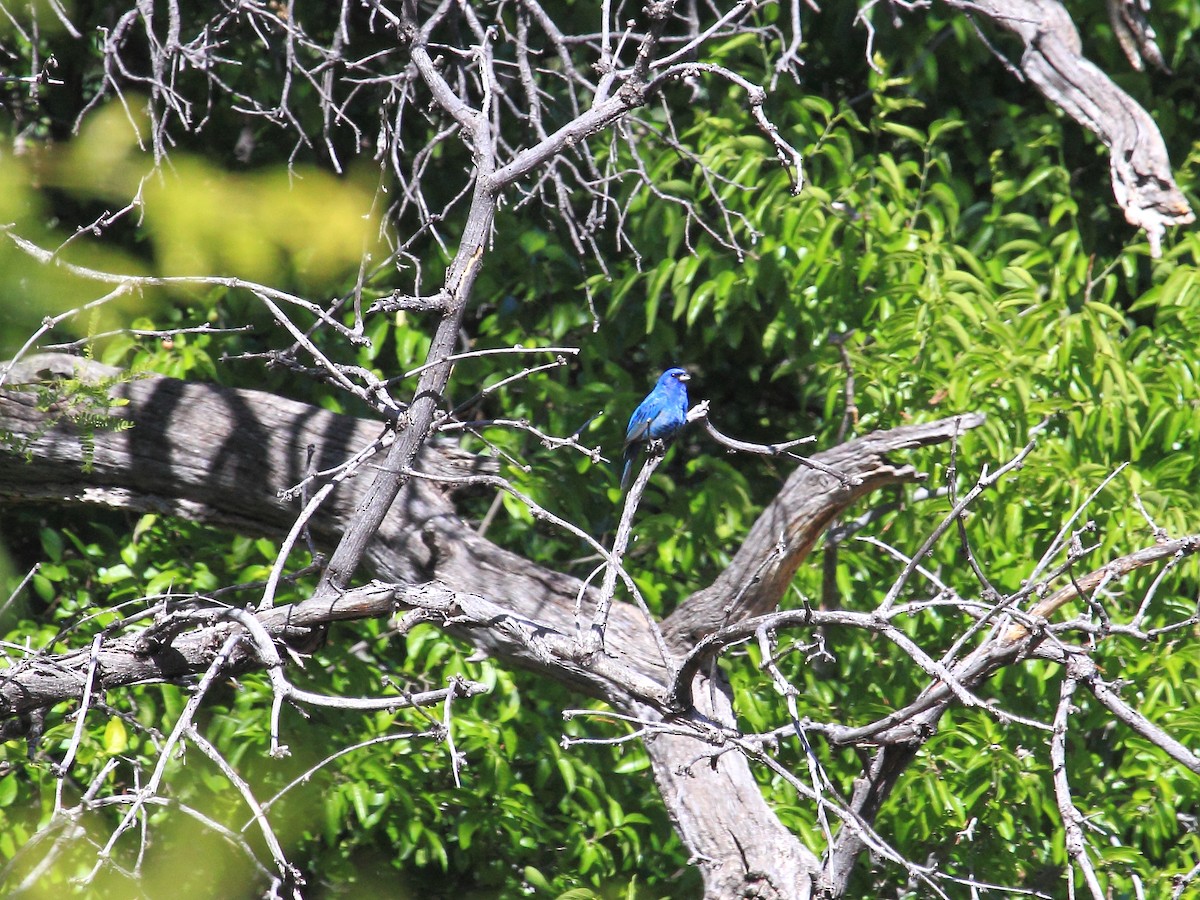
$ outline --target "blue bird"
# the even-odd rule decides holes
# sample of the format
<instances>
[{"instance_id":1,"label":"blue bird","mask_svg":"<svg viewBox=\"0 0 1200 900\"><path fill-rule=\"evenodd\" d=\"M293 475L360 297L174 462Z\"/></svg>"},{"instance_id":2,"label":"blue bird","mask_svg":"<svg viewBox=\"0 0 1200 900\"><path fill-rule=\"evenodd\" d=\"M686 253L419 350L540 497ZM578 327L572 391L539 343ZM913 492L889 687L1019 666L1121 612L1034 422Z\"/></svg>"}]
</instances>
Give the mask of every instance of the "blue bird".
<instances>
[{"instance_id":1,"label":"blue bird","mask_svg":"<svg viewBox=\"0 0 1200 900\"><path fill-rule=\"evenodd\" d=\"M685 424L688 407L688 397L685 383L691 378L683 368L669 368L659 378L653 389L633 412L628 424L623 454L624 466L621 481L621 491L627 490L633 463L642 444L657 440L666 441L673 437Z\"/></svg>"}]
</instances>

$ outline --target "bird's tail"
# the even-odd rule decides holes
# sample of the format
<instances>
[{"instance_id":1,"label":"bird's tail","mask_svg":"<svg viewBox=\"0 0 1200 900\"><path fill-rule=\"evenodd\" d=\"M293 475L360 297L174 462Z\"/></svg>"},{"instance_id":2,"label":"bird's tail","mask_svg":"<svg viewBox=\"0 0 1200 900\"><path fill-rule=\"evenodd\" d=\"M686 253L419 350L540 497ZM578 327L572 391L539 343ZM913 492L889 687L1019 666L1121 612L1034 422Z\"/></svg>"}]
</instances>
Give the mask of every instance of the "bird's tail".
<instances>
[{"instance_id":1,"label":"bird's tail","mask_svg":"<svg viewBox=\"0 0 1200 900\"><path fill-rule=\"evenodd\" d=\"M631 480L633 465L638 455L638 445L632 444L625 449L623 456L623 466L620 485L622 495L628 490Z\"/></svg>"}]
</instances>

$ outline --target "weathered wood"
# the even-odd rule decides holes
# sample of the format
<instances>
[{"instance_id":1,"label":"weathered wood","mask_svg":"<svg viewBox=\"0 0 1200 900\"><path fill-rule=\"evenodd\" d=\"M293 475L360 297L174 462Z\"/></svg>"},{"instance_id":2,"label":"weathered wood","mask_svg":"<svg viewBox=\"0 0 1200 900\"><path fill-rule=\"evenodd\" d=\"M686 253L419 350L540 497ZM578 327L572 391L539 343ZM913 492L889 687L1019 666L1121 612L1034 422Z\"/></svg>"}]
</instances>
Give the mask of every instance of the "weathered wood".
<instances>
[{"instance_id":1,"label":"weathered wood","mask_svg":"<svg viewBox=\"0 0 1200 900\"><path fill-rule=\"evenodd\" d=\"M981 14L1022 39L1025 48L1019 62L1020 69L1048 100L1095 134L1108 146L1113 192L1129 223L1146 231L1153 257L1161 255L1161 240L1168 227L1193 223L1195 216L1173 176L1165 143L1151 116L1097 66L1083 56L1079 34L1066 8L1057 0L948 0L948 5L969 14ZM1153 53L1153 32L1138 39L1142 52Z\"/></svg>"},{"instance_id":2,"label":"weathered wood","mask_svg":"<svg viewBox=\"0 0 1200 900\"><path fill-rule=\"evenodd\" d=\"M280 498L311 470L335 467L385 434L383 426L259 392L147 376L115 387L112 394L129 402L109 411L133 423L129 430L96 432L91 471L84 473L81 437L65 422L50 428L32 393L15 384L0 390L0 429L31 440L31 460L0 452L0 500L104 505L162 512L247 533L281 535L292 525L299 507ZM409 479L365 552L373 574L387 582L257 613L271 638L288 644L333 621L411 611L512 664L528 667L654 723L670 720L668 672L641 612L629 603L615 602L606 628L605 653L589 661L580 653L574 607L582 590L585 608L595 599L579 580L539 565L482 538L456 515L450 490L424 479ZM773 606L829 521L870 490L919 477L915 469L890 463L885 454L947 440L982 420L967 416L872 434L812 457L857 481L851 486L819 469L801 465L755 525L726 573L681 604L668 623L680 646L716 627ZM711 767L712 750L699 728L694 734L662 734L646 743L656 779L674 822L704 871L707 896L808 897L820 861L783 826L763 799L744 755L728 751ZM138 682L187 678L204 671L237 624L200 615L157 641L133 628L101 644L97 687L109 689ZM0 681L0 720L5 734L20 733L43 709L82 695L90 654L86 649L15 666ZM311 520L315 541L329 547L364 500L364 478L350 478ZM92 363L62 356L34 358L13 373L13 383L75 373L114 374ZM424 447L415 467L451 479L489 465L449 447ZM728 699L698 674L693 715L728 720ZM230 660L237 672L262 664L249 641Z\"/></svg>"},{"instance_id":3,"label":"weathered wood","mask_svg":"<svg viewBox=\"0 0 1200 900\"><path fill-rule=\"evenodd\" d=\"M845 476L845 481L810 466L800 465L759 517L729 565L710 586L695 593L664 622L664 633L675 645L687 649L716 629L773 610L780 602L799 567L834 518L861 497L886 485L919 480L920 474L911 465L895 466L886 457L890 453L948 441L985 421L981 415L972 414L872 433L813 456L815 460Z\"/></svg>"}]
</instances>

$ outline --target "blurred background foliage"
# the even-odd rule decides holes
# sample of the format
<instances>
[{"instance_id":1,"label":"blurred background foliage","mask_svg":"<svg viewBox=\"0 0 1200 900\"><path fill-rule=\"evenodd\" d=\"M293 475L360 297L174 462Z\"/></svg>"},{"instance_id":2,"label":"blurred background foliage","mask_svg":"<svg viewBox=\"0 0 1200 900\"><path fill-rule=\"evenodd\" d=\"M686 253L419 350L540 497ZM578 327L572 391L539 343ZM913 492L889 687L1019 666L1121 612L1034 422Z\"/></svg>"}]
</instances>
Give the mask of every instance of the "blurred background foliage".
<instances>
[{"instance_id":1,"label":"blurred background foliage","mask_svg":"<svg viewBox=\"0 0 1200 900\"><path fill-rule=\"evenodd\" d=\"M957 444L912 454L932 487L965 489L1036 439L1025 466L978 500L966 528L973 551L998 590L1017 590L1066 520L1121 465L1080 518L1096 563L1155 540L1135 501L1172 537L1200 530L1200 285L1195 232L1174 232L1156 261L1113 204L1103 148L1001 67L964 19L939 10L894 21L875 7L877 73L867 63L852 4L805 14L804 76L778 80L768 111L806 158L806 190L795 198L768 145L748 124L743 95L719 81L669 89L664 99L693 158L678 154L649 126L638 131L640 163L679 204L633 189L622 200L635 253L606 233L606 273L577 253L541 209L504 209L466 327L469 348L576 345L583 350L570 366L515 382L469 410L471 419L526 418L548 434L575 433L614 460L628 413L666 365L687 365L719 428L752 441L814 435L819 449L845 436L972 411L988 421ZM551 683L501 668L430 628L390 639L385 622L342 626L297 679L316 690L360 696L386 683L435 688L455 673L488 683L493 691L456 707L455 739L468 764L456 789L445 749L428 738L387 739L429 729L422 716L284 715L288 760L267 757L270 689L258 675L227 685L204 707L203 730L265 798L345 746L378 739L325 765L280 798L271 819L318 896L698 897L699 883L651 786L637 745L559 747L560 735L602 731L558 714L585 701ZM0 217L17 234L51 249L144 186L145 214L71 241L60 259L110 272L250 278L320 303L348 295L361 276L369 296L406 288L412 275L359 262L381 258L377 195L388 183L359 164L337 177L275 130L258 125L253 164L239 163L233 149L246 123L218 96L206 128L189 134L168 167L155 170L120 105L101 106L70 129L102 79L96 60L62 31L45 30L34 43L4 36L27 69L30 53L58 52L63 90L3 82L7 146L0 154ZM36 562L40 569L6 606L0 624L7 646L71 648L154 597L259 581L276 555L272 542L159 517L20 506L4 510L5 599ZM877 824L904 854L954 872L1065 897L1065 858L1043 733L960 710L922 751ZM67 320L45 340L83 340L99 360L180 377L265 388L350 413L363 412L326 386L263 367L252 355L290 342L251 294L227 283L144 290ZM1114 896L1163 896L1200 854L1200 784L1081 697L1069 749L1071 781L1106 858L1098 866ZM720 571L791 468L774 461L729 456L689 432L658 471L640 513L630 565L652 609L664 615ZM195 749L171 764L171 805L151 812L152 845L136 878L137 840L117 846L101 895L256 896L263 875L219 830L243 830L249 815L232 785ZM18 742L0 748L0 845L6 890L37 871L35 896L55 896L90 867L120 810L98 810L73 824L81 835L48 864L40 831L54 807L54 770L74 728L69 705L54 711L33 759ZM1155 5L1154 19L1174 74L1128 72L1100 4L1072 3L1089 52L1156 116L1187 194L1196 205L1197 6L1182 0ZM907 489L870 496L855 512L882 510L865 528L800 569L790 601L871 609L904 565L880 543L911 554L950 507L947 498L915 502ZM832 665L789 658L805 715L857 724L904 704L924 678L901 652L852 632L825 634ZM463 444L501 457L504 473L525 493L599 537L615 528L617 488L612 466L544 447L528 433L481 425ZM1110 637L1098 653L1105 675L1124 679L1124 696L1189 747L1200 745L1200 663L1194 627L1151 646ZM186 695L175 687L145 686L95 706L64 802L70 806L107 764L106 783L117 786L148 770ZM12 355L47 316L97 298L105 289L63 267L39 264L0 239L0 358ZM366 348L323 337L329 357L393 376L423 363L430 320L416 313L369 320ZM540 563L585 577L597 563L586 548L504 496L487 536ZM1000 675L981 692L1021 714L1048 721L1058 698L1059 671L1033 662ZM771 729L785 714L750 648L726 660L746 728ZM1158 586L1148 626L1188 617L1200 591L1196 561L1183 561ZM762 788L811 848L824 842L810 807L765 771ZM454 404L513 372L510 358L466 360L450 385ZM705 57L770 82L772 48L732 39ZM927 565L967 597L980 594L958 543L944 540ZM720 216L698 161L722 176L716 187L746 253L736 253L688 218ZM274 62L239 44L240 89L264 98L278 88ZM852 896L905 895L905 873L863 861ZM902 626L927 647L947 648L965 622L928 613ZM113 328L167 329L203 325L254 327L236 335L105 336ZM1122 582L1112 614L1131 616L1155 573ZM859 757L818 750L832 778L848 794ZM425 283L439 283L445 254L431 243L422 255ZM482 521L494 499L468 498L462 515ZM348 113L371 127L367 90ZM804 769L797 748L785 744L780 758ZM297 82L293 99L301 110L313 87ZM909 598L935 592L914 581Z\"/></svg>"}]
</instances>

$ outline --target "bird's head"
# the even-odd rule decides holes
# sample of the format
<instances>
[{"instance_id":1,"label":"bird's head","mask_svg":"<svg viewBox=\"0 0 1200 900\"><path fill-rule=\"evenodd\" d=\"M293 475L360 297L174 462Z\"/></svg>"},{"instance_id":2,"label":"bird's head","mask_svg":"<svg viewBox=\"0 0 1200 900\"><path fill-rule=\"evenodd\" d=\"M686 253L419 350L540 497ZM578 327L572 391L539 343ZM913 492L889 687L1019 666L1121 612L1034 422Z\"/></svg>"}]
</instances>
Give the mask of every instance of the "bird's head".
<instances>
[{"instance_id":1,"label":"bird's head","mask_svg":"<svg viewBox=\"0 0 1200 900\"><path fill-rule=\"evenodd\" d=\"M657 382L662 385L674 382L685 383L690 380L690 376L686 370L678 367L666 369Z\"/></svg>"}]
</instances>

